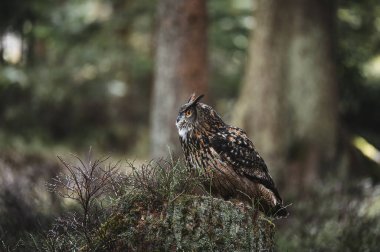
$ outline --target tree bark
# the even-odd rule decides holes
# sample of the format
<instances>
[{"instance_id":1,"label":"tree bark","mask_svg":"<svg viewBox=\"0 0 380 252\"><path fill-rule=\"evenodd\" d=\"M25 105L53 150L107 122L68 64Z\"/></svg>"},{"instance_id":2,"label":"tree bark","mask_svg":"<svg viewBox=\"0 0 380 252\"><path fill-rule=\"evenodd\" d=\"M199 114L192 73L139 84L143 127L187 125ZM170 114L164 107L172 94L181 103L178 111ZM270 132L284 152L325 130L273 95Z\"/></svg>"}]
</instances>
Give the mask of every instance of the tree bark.
<instances>
[{"instance_id":1,"label":"tree bark","mask_svg":"<svg viewBox=\"0 0 380 252\"><path fill-rule=\"evenodd\" d=\"M244 128L253 139L259 151L266 160L275 177L287 185L288 189L298 190L302 188L307 188L326 169L326 165L331 163L335 155L337 128L337 86L333 47L334 12L335 8L334 1L319 1L291 0L280 1L270 0L259 0L257 12L257 27L252 38L249 51L250 57L242 90L235 109L234 122Z\"/></svg>"},{"instance_id":2,"label":"tree bark","mask_svg":"<svg viewBox=\"0 0 380 252\"><path fill-rule=\"evenodd\" d=\"M179 145L177 130L175 126L175 121L180 105L186 102L188 97L194 92L198 94L207 92L208 67L207 56L207 45L206 28L207 24L206 1L200 0L163 0L158 2L158 26L156 42L156 54L155 79L152 98L151 121L151 155L154 157L166 156L168 153L168 147L173 150L178 149Z\"/></svg>"}]
</instances>

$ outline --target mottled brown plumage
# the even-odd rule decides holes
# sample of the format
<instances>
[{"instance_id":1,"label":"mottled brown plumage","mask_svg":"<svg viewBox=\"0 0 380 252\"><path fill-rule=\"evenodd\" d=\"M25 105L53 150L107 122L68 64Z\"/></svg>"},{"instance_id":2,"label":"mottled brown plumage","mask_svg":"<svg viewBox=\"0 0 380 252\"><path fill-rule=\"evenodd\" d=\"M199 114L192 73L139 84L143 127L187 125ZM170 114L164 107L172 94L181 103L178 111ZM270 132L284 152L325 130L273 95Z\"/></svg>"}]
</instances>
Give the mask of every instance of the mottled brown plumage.
<instances>
[{"instance_id":1,"label":"mottled brown plumage","mask_svg":"<svg viewBox=\"0 0 380 252\"><path fill-rule=\"evenodd\" d=\"M199 172L208 179L212 193L227 199L235 198L248 202L254 202L258 206L260 210L270 216L282 217L288 215L287 211L283 206L283 202L263 160L256 150L253 144L242 129L225 124L221 118L212 107L199 102L203 95L196 98L193 94L188 102L181 107L178 115L176 124L179 132L180 140L185 156L187 166Z\"/></svg>"}]
</instances>

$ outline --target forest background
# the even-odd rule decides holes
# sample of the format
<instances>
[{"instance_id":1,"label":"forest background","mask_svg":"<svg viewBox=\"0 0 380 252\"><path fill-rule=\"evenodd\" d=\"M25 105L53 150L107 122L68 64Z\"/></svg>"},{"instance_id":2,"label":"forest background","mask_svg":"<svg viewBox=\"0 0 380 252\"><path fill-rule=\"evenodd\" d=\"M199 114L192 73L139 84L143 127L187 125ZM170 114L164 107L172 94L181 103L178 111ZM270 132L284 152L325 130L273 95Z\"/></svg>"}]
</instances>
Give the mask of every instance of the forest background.
<instances>
[{"instance_id":1,"label":"forest background","mask_svg":"<svg viewBox=\"0 0 380 252\"><path fill-rule=\"evenodd\" d=\"M313 248L317 250L331 249L374 250L380 235L380 151L380 2L373 0L356 1L348 0L327 1L221 0L165 0L161 1L135 0L80 0L44 1L3 0L0 4L0 228L0 239L13 244L26 233L32 233L49 226L54 218L64 212L67 205L45 190L45 182L60 172L56 154L86 153L90 145L99 155L110 154L114 160L130 158L141 161L168 155L170 149L176 156L180 156L175 120L179 107L193 92L206 94L206 102L214 107L226 122L244 128L266 161L285 201L291 204L289 219L279 221L276 240L279 251Z\"/></svg>"}]
</instances>

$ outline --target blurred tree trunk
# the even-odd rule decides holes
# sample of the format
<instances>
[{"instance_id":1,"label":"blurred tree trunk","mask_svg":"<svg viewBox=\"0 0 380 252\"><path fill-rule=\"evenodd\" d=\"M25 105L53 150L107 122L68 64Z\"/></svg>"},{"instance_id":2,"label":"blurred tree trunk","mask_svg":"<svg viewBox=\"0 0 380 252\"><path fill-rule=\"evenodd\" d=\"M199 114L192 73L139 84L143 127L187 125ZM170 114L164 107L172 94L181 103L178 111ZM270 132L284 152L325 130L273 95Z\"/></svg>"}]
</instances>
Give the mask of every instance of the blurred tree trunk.
<instances>
[{"instance_id":1,"label":"blurred tree trunk","mask_svg":"<svg viewBox=\"0 0 380 252\"><path fill-rule=\"evenodd\" d=\"M335 65L333 51L333 39L335 6L334 1L326 1L286 0L282 1L268 0L259 0L257 12L257 27L252 38L249 51L250 57L242 90L235 108L234 122L245 129L253 139L258 149L266 160L276 179L289 189L293 191L309 187L331 164L335 155L338 116L337 111L337 85Z\"/></svg>"},{"instance_id":2,"label":"blurred tree trunk","mask_svg":"<svg viewBox=\"0 0 380 252\"><path fill-rule=\"evenodd\" d=\"M175 124L176 117L180 106L187 101L188 97L194 92L198 94L207 92L207 84L208 73L207 50L207 43L206 30L207 22L206 1L200 0L162 0L158 2L158 24L155 59L156 63L155 70L155 78L152 97L151 120L151 155L154 157L166 156L168 153L168 146L173 150L178 149L179 143L177 130Z\"/></svg>"}]
</instances>

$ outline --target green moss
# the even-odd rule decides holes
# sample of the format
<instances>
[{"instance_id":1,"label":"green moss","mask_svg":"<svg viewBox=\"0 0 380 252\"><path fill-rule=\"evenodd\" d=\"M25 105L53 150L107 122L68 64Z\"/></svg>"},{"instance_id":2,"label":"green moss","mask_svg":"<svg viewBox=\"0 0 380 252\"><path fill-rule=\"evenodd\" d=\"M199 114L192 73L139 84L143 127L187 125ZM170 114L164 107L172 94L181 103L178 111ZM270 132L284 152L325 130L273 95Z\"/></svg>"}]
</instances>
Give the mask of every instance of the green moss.
<instances>
[{"instance_id":1,"label":"green moss","mask_svg":"<svg viewBox=\"0 0 380 252\"><path fill-rule=\"evenodd\" d=\"M269 221L260 216L255 219L251 208L244 208L235 204L211 197L182 195L169 205L165 203L161 205L144 200L145 197L134 197L134 201L128 203L122 210L115 214L102 224L95 235L97 246L101 250L143 250L158 251L175 249L182 251L259 251L263 249L269 251L273 250L274 245L273 241L274 227Z\"/></svg>"}]
</instances>

